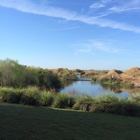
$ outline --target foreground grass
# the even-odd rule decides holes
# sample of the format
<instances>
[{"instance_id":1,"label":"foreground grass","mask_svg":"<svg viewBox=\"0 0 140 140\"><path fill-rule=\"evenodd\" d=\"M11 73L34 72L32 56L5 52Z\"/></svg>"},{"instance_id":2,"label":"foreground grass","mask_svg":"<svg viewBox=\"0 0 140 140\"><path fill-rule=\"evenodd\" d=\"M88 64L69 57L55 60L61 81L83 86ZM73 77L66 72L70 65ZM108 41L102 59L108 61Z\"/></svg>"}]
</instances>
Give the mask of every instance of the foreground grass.
<instances>
[{"instance_id":1,"label":"foreground grass","mask_svg":"<svg viewBox=\"0 0 140 140\"><path fill-rule=\"evenodd\" d=\"M42 107L30 106L10 104L4 103L0 103L0 140L57 140L140 140L140 118L136 117L130 117L115 115L104 113L93 113L78 111L54 109L50 108Z\"/></svg>"}]
</instances>

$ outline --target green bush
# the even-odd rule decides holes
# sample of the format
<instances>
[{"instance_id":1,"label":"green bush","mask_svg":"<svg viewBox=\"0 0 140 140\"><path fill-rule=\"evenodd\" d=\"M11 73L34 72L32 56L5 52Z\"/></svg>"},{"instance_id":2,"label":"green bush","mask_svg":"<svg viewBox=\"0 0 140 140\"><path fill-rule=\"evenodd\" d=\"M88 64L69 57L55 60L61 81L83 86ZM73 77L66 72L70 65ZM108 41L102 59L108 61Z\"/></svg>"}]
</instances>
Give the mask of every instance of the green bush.
<instances>
[{"instance_id":1,"label":"green bush","mask_svg":"<svg viewBox=\"0 0 140 140\"><path fill-rule=\"evenodd\" d=\"M89 96L91 95L86 95L82 97L79 98L75 104L74 103L73 109L78 110L80 110L92 112L103 112L117 114L123 115L136 116L140 116L140 104L136 103L133 98L133 102L130 98L121 98L115 95L108 94L106 95L102 95L97 97Z\"/></svg>"},{"instance_id":2,"label":"green bush","mask_svg":"<svg viewBox=\"0 0 140 140\"><path fill-rule=\"evenodd\" d=\"M76 98L73 96L71 96L66 93L60 93L58 94L57 94L54 100L53 107L60 108L72 108L72 107L75 103L76 102Z\"/></svg>"},{"instance_id":3,"label":"green bush","mask_svg":"<svg viewBox=\"0 0 140 140\"><path fill-rule=\"evenodd\" d=\"M107 95L103 95L96 98L95 97L95 101L91 104L89 111L92 112L105 112L110 113L123 115L138 116L140 115L140 106L138 105L134 102L133 102L128 98L121 98L117 96L109 94Z\"/></svg>"},{"instance_id":4,"label":"green bush","mask_svg":"<svg viewBox=\"0 0 140 140\"><path fill-rule=\"evenodd\" d=\"M20 103L27 105L39 105L40 93L40 92L37 87L29 87L25 89L22 89L23 94L24 93L21 97L21 99Z\"/></svg>"},{"instance_id":5,"label":"green bush","mask_svg":"<svg viewBox=\"0 0 140 140\"><path fill-rule=\"evenodd\" d=\"M47 91L41 91L36 87L30 87L22 89L17 89L6 87L0 87L0 102L17 103L25 104L26 105L34 105L47 106L51 106L57 108L72 108L75 110L79 110L93 112L103 112L116 114L134 116L140 116L140 94L136 94L131 96L128 98L122 98L116 95L109 94L105 95L101 95L97 97L96 97L89 95L73 95L66 93L58 93L57 95L53 95L52 92Z\"/></svg>"},{"instance_id":6,"label":"green bush","mask_svg":"<svg viewBox=\"0 0 140 140\"><path fill-rule=\"evenodd\" d=\"M94 102L95 98L93 96L87 95L83 95L79 97L78 98L76 102L73 107L74 110L78 110L89 111L89 109L92 103Z\"/></svg>"},{"instance_id":7,"label":"green bush","mask_svg":"<svg viewBox=\"0 0 140 140\"><path fill-rule=\"evenodd\" d=\"M137 94L133 94L131 97L131 100L136 103L140 104L140 93L135 93Z\"/></svg>"},{"instance_id":8,"label":"green bush","mask_svg":"<svg viewBox=\"0 0 140 140\"><path fill-rule=\"evenodd\" d=\"M1 86L0 91L0 101L2 102L15 103L19 103L20 101L20 97L21 99L22 94L19 89L10 88L4 87L2 88Z\"/></svg>"},{"instance_id":9,"label":"green bush","mask_svg":"<svg viewBox=\"0 0 140 140\"><path fill-rule=\"evenodd\" d=\"M18 88L24 88L30 86L44 87L49 90L54 89L57 91L58 90L62 87L61 82L57 74L53 73L53 71L51 70L39 68L32 67L19 64L18 61L12 60L8 58L5 60L0 60L0 86L4 86Z\"/></svg>"},{"instance_id":10,"label":"green bush","mask_svg":"<svg viewBox=\"0 0 140 140\"><path fill-rule=\"evenodd\" d=\"M40 105L45 106L51 106L53 104L54 98L54 94L53 96L52 92L48 91L49 92L44 91L42 92L41 93L39 103Z\"/></svg>"}]
</instances>

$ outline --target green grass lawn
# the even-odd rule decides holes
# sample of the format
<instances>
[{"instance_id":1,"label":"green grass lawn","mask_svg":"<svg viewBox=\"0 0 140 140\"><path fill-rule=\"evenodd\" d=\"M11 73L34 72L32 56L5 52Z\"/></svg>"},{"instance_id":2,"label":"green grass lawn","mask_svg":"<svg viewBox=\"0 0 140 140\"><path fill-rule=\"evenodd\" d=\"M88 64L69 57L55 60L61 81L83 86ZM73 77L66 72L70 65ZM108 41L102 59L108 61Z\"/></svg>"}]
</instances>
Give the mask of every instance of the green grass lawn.
<instances>
[{"instance_id":1,"label":"green grass lawn","mask_svg":"<svg viewBox=\"0 0 140 140\"><path fill-rule=\"evenodd\" d=\"M0 103L0 140L140 140L140 117L132 117L116 115L103 113L92 113L79 111L65 110L55 109L43 107L31 106L19 105L3 103Z\"/></svg>"}]
</instances>

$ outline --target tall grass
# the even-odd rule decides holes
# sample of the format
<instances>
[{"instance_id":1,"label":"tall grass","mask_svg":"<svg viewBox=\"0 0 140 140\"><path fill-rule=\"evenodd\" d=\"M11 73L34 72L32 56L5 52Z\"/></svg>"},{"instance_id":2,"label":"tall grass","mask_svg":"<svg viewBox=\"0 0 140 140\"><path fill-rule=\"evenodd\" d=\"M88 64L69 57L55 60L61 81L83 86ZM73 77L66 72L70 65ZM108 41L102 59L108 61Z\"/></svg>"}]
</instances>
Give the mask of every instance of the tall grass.
<instances>
[{"instance_id":1,"label":"tall grass","mask_svg":"<svg viewBox=\"0 0 140 140\"><path fill-rule=\"evenodd\" d=\"M140 104L140 93L135 93L137 94L133 94L131 97L131 100L136 103Z\"/></svg>"},{"instance_id":2,"label":"tall grass","mask_svg":"<svg viewBox=\"0 0 140 140\"><path fill-rule=\"evenodd\" d=\"M115 95L108 94L106 95L101 95L97 97L93 97L88 95L81 98L77 101L73 107L73 109L78 110L80 110L92 112L104 112L116 114L125 115L136 116L140 116L140 104L139 104L134 101L134 98L132 101L131 97L129 98L121 98Z\"/></svg>"},{"instance_id":3,"label":"tall grass","mask_svg":"<svg viewBox=\"0 0 140 140\"><path fill-rule=\"evenodd\" d=\"M140 114L140 106L134 102L131 102L133 101L129 99L131 98L121 98L115 95L107 94L109 95L103 95L96 98L95 99L95 100L90 107L90 112L104 112L116 114L124 115L139 116Z\"/></svg>"},{"instance_id":4,"label":"tall grass","mask_svg":"<svg viewBox=\"0 0 140 140\"><path fill-rule=\"evenodd\" d=\"M21 100L20 102L23 104L28 105L39 105L40 93L40 92L37 87L27 87L29 88L22 89L23 95L22 93Z\"/></svg>"},{"instance_id":5,"label":"tall grass","mask_svg":"<svg viewBox=\"0 0 140 140\"><path fill-rule=\"evenodd\" d=\"M61 94L57 94L54 100L53 107L60 108L73 108L71 107L75 104L76 100L75 96L71 96L67 93L59 93Z\"/></svg>"},{"instance_id":6,"label":"tall grass","mask_svg":"<svg viewBox=\"0 0 140 140\"><path fill-rule=\"evenodd\" d=\"M20 97L21 99L22 93L20 91L20 89L9 88L5 87L1 88L3 87L0 87L0 101L2 102L15 103L19 103L20 101Z\"/></svg>"},{"instance_id":7,"label":"tall grass","mask_svg":"<svg viewBox=\"0 0 140 140\"><path fill-rule=\"evenodd\" d=\"M93 96L89 95L85 94L87 95L83 95L79 97L78 98L76 102L73 107L74 110L78 110L89 111L90 107L93 103L95 99Z\"/></svg>"},{"instance_id":8,"label":"tall grass","mask_svg":"<svg viewBox=\"0 0 140 140\"><path fill-rule=\"evenodd\" d=\"M39 101L40 105L45 106L51 106L53 104L54 100L54 94L53 96L52 92L48 91L49 92L43 91L42 91L40 95L40 97Z\"/></svg>"},{"instance_id":9,"label":"tall grass","mask_svg":"<svg viewBox=\"0 0 140 140\"><path fill-rule=\"evenodd\" d=\"M54 98L53 94L51 92L41 91L37 89L39 88L35 87L30 87L22 89L17 89L6 87L0 87L0 102L16 103L20 103L26 105L35 105L50 106L52 105Z\"/></svg>"},{"instance_id":10,"label":"tall grass","mask_svg":"<svg viewBox=\"0 0 140 140\"><path fill-rule=\"evenodd\" d=\"M79 110L93 112L104 112L116 114L125 115L136 116L140 116L140 94L136 94L131 96L128 98L123 98L119 97L116 95L106 94L108 95L103 95L96 97L89 95L79 95L81 96L75 95L71 95L67 93L59 93L55 95L51 94L53 93L49 91L41 91L36 87L30 87L23 89L17 89L4 87L0 87L0 102L17 103L28 105L50 106L57 108L70 108L75 110Z\"/></svg>"}]
</instances>

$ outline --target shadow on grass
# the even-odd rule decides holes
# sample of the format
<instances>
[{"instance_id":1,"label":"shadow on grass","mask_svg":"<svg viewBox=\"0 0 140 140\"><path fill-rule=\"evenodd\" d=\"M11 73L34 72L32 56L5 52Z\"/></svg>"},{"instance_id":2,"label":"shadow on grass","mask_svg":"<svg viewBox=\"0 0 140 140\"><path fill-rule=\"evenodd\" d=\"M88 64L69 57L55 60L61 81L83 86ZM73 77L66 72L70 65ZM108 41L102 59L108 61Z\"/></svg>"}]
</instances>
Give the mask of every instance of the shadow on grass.
<instances>
[{"instance_id":1,"label":"shadow on grass","mask_svg":"<svg viewBox=\"0 0 140 140\"><path fill-rule=\"evenodd\" d=\"M109 140L125 140L123 139L132 140L139 140L140 136L140 118L136 117L129 117L109 114L103 113L93 113L78 111L67 110L55 109L43 107L27 106L14 104L0 103L0 140L37 140L47 140L45 139L52 140L104 140L102 139Z\"/></svg>"}]
</instances>

